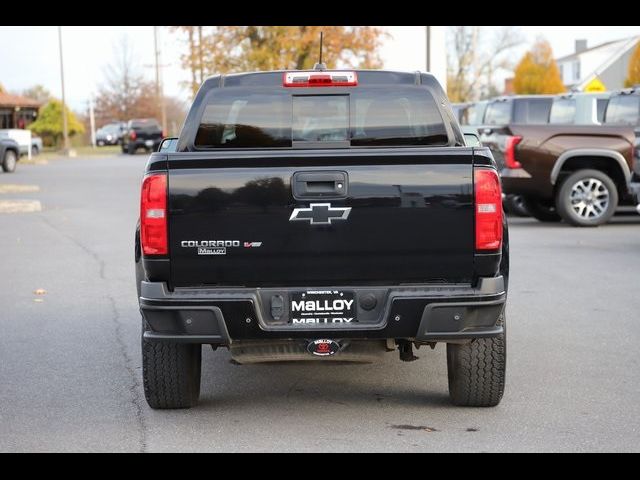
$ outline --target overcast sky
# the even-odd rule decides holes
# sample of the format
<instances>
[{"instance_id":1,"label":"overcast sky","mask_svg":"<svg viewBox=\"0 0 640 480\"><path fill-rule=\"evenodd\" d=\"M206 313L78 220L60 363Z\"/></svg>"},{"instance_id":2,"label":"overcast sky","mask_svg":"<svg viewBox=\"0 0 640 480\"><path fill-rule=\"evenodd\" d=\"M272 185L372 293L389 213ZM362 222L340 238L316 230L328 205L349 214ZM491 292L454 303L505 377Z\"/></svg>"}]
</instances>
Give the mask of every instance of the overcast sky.
<instances>
[{"instance_id":1,"label":"overcast sky","mask_svg":"<svg viewBox=\"0 0 640 480\"><path fill-rule=\"evenodd\" d=\"M128 38L139 68L150 79L154 79L153 59L153 27L149 26L85 26L63 27L63 46L67 100L71 107L77 110L86 108L88 98L103 80L105 65L113 61L114 47L124 36ZM0 26L0 81L8 90L18 91L36 84L41 84L60 97L60 79L57 28L42 26L23 27L13 26ZM634 35L640 35L640 26L521 26L520 29L526 41L513 55L518 57L540 34L549 40L557 58L573 52L575 38L587 38L589 46ZM425 32L423 26L406 27L385 27L392 37L385 44L381 52L386 68L402 70L425 70ZM181 83L187 78L187 73L181 70L179 57L184 47L164 26L161 30L160 39L163 63L167 65L164 70L165 93L187 99L187 92Z\"/></svg>"}]
</instances>

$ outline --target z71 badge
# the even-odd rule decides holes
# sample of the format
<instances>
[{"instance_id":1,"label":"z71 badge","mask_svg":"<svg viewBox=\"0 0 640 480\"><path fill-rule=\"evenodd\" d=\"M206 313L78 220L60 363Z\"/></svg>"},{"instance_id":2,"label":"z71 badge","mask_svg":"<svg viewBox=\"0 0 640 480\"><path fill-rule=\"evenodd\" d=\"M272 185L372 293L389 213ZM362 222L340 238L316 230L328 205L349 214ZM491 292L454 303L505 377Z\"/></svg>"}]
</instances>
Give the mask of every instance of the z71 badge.
<instances>
[{"instance_id":1,"label":"z71 badge","mask_svg":"<svg viewBox=\"0 0 640 480\"><path fill-rule=\"evenodd\" d=\"M238 240L186 240L181 242L181 248L192 248L197 249L197 255L226 255L229 248L243 248L248 249L259 248L262 246L262 242L242 242Z\"/></svg>"}]
</instances>

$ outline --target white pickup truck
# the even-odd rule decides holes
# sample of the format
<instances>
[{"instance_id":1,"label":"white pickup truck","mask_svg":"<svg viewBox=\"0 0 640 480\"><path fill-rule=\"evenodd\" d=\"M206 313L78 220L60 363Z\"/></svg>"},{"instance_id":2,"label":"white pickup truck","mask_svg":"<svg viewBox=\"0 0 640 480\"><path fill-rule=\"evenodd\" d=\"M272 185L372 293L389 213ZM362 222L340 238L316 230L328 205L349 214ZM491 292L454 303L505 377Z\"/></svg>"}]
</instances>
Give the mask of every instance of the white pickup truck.
<instances>
[{"instance_id":1,"label":"white pickup truck","mask_svg":"<svg viewBox=\"0 0 640 480\"><path fill-rule=\"evenodd\" d=\"M32 136L32 132L30 130L20 129L0 129L0 138L10 138L17 142L20 148L20 155L28 155L29 159L33 155L39 154L42 150L43 146L41 138Z\"/></svg>"}]
</instances>

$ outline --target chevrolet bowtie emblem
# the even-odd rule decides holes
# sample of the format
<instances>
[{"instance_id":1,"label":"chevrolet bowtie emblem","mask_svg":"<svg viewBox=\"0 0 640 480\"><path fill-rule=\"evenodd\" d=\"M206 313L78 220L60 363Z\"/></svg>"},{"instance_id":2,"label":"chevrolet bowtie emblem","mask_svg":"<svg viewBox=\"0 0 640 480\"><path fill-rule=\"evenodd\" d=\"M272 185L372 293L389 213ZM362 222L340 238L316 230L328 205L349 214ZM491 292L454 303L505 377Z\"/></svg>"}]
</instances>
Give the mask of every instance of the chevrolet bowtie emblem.
<instances>
[{"instance_id":1,"label":"chevrolet bowtie emblem","mask_svg":"<svg viewBox=\"0 0 640 480\"><path fill-rule=\"evenodd\" d=\"M310 204L309 208L297 208L293 211L289 220L292 221L307 221L313 225L328 225L337 220L345 220L348 218L351 211L351 207L332 207L330 203L318 203L316 204Z\"/></svg>"}]
</instances>

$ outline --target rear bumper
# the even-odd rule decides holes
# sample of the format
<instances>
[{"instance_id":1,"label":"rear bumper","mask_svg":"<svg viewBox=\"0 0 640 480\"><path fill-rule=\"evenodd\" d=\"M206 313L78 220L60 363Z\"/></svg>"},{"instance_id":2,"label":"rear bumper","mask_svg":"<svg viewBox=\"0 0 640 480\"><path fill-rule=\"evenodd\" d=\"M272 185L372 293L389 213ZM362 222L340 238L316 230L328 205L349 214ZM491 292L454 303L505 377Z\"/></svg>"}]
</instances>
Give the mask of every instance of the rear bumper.
<instances>
[{"instance_id":1,"label":"rear bumper","mask_svg":"<svg viewBox=\"0 0 640 480\"><path fill-rule=\"evenodd\" d=\"M509 195L527 195L544 198L553 198L553 186L548 178L543 180L537 177L533 177L530 173L521 168L515 169L504 168L500 170L503 193Z\"/></svg>"},{"instance_id":2,"label":"rear bumper","mask_svg":"<svg viewBox=\"0 0 640 480\"><path fill-rule=\"evenodd\" d=\"M393 287L330 287L337 290L349 290L354 292L357 304L366 295L374 295L378 300L376 307L369 311L358 306L358 323L334 325L290 325L287 310L279 320L272 319L269 299L278 294L288 299L289 293L305 288L255 289L204 288L180 288L170 292L164 283L142 282L139 301L142 314L148 325L143 337L149 341L231 345L234 341L331 338L336 339L405 339L421 343L440 341L449 342L498 336L504 330L497 322L504 309L506 294L503 277L480 279L476 288L466 285L428 285Z\"/></svg>"},{"instance_id":3,"label":"rear bumper","mask_svg":"<svg viewBox=\"0 0 640 480\"><path fill-rule=\"evenodd\" d=\"M634 199L638 209L638 213L640 213L640 182L635 182L630 184L630 191Z\"/></svg>"}]
</instances>

